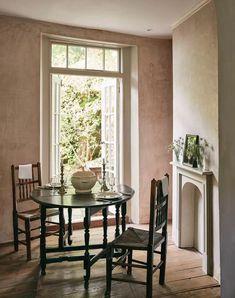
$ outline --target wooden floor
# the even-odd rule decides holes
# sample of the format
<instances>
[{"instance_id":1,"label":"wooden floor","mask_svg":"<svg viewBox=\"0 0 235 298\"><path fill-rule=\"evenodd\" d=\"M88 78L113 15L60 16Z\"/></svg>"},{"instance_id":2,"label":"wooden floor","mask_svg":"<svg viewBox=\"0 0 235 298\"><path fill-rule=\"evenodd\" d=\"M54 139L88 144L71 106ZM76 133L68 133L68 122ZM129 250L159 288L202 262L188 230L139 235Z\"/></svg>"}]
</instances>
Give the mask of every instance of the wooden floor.
<instances>
[{"instance_id":1,"label":"wooden floor","mask_svg":"<svg viewBox=\"0 0 235 298\"><path fill-rule=\"evenodd\" d=\"M83 264L80 262L67 262L47 265L46 275L41 278L38 265L39 251L39 240L33 241L33 260L26 263L25 247L21 246L19 252L15 253L12 246L8 245L0 248L0 297L19 298L41 297L45 298L64 297L68 298L91 297L99 298L104 296L105 286L105 260L100 260L92 267L92 271L89 290L85 291L83 287ZM205 275L202 270L201 264L202 260L200 254L193 250L178 249L171 241L171 234L169 233L168 253L167 258L166 283L163 287L158 284L158 272L155 273L154 278L153 297L182 298L190 297L211 298L220 297L220 288L217 282L211 277ZM145 290L144 286L134 284L113 282L112 291L112 297L141 298L145 297ZM97 242L102 236L102 228L95 228L91 230L91 238L92 242ZM75 231L73 236L74 244L82 243L83 236L82 231ZM144 270L137 270L133 272L133 278L144 279ZM56 244L56 238L52 237L47 238L48 245ZM117 270L112 273L116 275L125 274L121 270ZM141 251L137 256L144 260L145 254ZM109 226L109 235L113 235L114 228Z\"/></svg>"}]
</instances>

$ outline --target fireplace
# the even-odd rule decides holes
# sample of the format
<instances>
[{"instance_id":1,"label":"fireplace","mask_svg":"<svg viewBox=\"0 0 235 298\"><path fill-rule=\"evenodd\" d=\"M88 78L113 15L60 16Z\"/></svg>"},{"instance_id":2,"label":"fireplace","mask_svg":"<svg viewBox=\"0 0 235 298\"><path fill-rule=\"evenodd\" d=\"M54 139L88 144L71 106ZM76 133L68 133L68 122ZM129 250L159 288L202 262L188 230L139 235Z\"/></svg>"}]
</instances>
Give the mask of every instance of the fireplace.
<instances>
[{"instance_id":1,"label":"fireplace","mask_svg":"<svg viewBox=\"0 0 235 298\"><path fill-rule=\"evenodd\" d=\"M172 227L173 239L177 246L181 248L192 247L196 248L202 255L202 266L205 273L209 275L213 275L213 239L212 235L213 230L212 221L212 181L213 173L210 171L204 171L186 166L180 163L173 162L173 187L173 202Z\"/></svg>"}]
</instances>

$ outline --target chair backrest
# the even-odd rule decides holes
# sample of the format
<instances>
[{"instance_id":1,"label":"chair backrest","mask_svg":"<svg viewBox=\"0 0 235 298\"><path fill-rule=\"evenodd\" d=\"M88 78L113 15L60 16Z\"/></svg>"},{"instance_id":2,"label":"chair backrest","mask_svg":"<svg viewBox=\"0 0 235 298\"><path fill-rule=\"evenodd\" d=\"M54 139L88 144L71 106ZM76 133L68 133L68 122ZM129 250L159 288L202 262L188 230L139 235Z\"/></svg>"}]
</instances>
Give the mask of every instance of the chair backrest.
<instances>
[{"instance_id":1,"label":"chair backrest","mask_svg":"<svg viewBox=\"0 0 235 298\"><path fill-rule=\"evenodd\" d=\"M38 186L42 186L41 179L41 167L39 162L35 164L32 164L32 179L19 179L19 166L12 165L11 167L12 183L13 205L13 209L16 210L17 203L23 202L31 199L30 196L31 192Z\"/></svg>"},{"instance_id":2,"label":"chair backrest","mask_svg":"<svg viewBox=\"0 0 235 298\"><path fill-rule=\"evenodd\" d=\"M170 175L166 174L165 175L161 180L157 180L157 182L154 178L151 182L150 208L149 232L149 245L153 245L154 241L154 236L155 232L161 229L162 229L162 234L166 236L167 230L168 206L168 192L169 176Z\"/></svg>"}]
</instances>

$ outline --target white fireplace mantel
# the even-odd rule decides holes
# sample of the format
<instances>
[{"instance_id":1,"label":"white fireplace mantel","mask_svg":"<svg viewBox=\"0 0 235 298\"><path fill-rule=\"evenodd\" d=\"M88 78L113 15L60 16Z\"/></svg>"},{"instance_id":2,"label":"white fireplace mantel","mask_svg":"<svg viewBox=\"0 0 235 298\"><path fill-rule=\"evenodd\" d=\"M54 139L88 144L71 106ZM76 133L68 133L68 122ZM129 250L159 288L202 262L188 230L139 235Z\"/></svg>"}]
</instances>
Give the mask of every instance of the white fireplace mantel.
<instances>
[{"instance_id":1,"label":"white fireplace mantel","mask_svg":"<svg viewBox=\"0 0 235 298\"><path fill-rule=\"evenodd\" d=\"M202 246L202 266L205 273L209 275L213 275L213 243L212 208L212 181L213 173L210 171L205 171L195 168L190 167L181 163L175 162L170 163L173 167L173 204L172 225L172 229L173 239L177 246L182 248L187 246L187 238L190 234L191 231L185 226L188 218L187 211L183 205L183 189L186 183L190 183L196 187L197 187L201 194L202 200L203 200L201 213L203 221L201 224L202 226L203 243ZM188 201L186 197L184 200Z\"/></svg>"}]
</instances>

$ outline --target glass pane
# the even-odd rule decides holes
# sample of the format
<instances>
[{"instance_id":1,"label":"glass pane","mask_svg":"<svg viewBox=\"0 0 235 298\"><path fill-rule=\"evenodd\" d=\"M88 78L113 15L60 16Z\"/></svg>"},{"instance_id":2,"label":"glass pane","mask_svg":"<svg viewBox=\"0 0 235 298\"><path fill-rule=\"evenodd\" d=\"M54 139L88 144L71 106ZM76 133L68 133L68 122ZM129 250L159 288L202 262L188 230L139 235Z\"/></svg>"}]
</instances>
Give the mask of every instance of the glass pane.
<instances>
[{"instance_id":1,"label":"glass pane","mask_svg":"<svg viewBox=\"0 0 235 298\"><path fill-rule=\"evenodd\" d=\"M87 48L87 69L102 70L103 70L103 49L95 48Z\"/></svg>"},{"instance_id":2,"label":"glass pane","mask_svg":"<svg viewBox=\"0 0 235 298\"><path fill-rule=\"evenodd\" d=\"M85 69L85 49L84 47L74 46L69 46L68 49L68 67L70 68Z\"/></svg>"},{"instance_id":3,"label":"glass pane","mask_svg":"<svg viewBox=\"0 0 235 298\"><path fill-rule=\"evenodd\" d=\"M115 157L114 146L112 143L109 147L109 170L113 171L114 169L114 159Z\"/></svg>"},{"instance_id":4,"label":"glass pane","mask_svg":"<svg viewBox=\"0 0 235 298\"><path fill-rule=\"evenodd\" d=\"M59 141L59 116L57 113L55 117L56 118L56 122L55 133L56 140L55 141L57 145Z\"/></svg>"},{"instance_id":5,"label":"glass pane","mask_svg":"<svg viewBox=\"0 0 235 298\"><path fill-rule=\"evenodd\" d=\"M115 124L114 119L115 121L114 116L115 115L111 115L110 118L110 141L114 141L114 131L115 125L114 127Z\"/></svg>"},{"instance_id":6,"label":"glass pane","mask_svg":"<svg viewBox=\"0 0 235 298\"><path fill-rule=\"evenodd\" d=\"M109 106L110 102L110 89L108 86L105 90L105 112L108 113L110 112L110 104Z\"/></svg>"},{"instance_id":7,"label":"glass pane","mask_svg":"<svg viewBox=\"0 0 235 298\"><path fill-rule=\"evenodd\" d=\"M55 174L58 175L60 172L59 165L60 167L60 153L59 146L56 146L56 154L55 158L56 172Z\"/></svg>"},{"instance_id":8,"label":"glass pane","mask_svg":"<svg viewBox=\"0 0 235 298\"><path fill-rule=\"evenodd\" d=\"M114 113L115 109L115 90L114 86L110 86L110 113Z\"/></svg>"},{"instance_id":9,"label":"glass pane","mask_svg":"<svg viewBox=\"0 0 235 298\"><path fill-rule=\"evenodd\" d=\"M110 141L109 136L109 129L110 131L109 122L109 116L105 116L105 139L106 141Z\"/></svg>"},{"instance_id":10,"label":"glass pane","mask_svg":"<svg viewBox=\"0 0 235 298\"><path fill-rule=\"evenodd\" d=\"M52 140L53 143L51 144L55 145L56 141L56 136L55 132L56 124L56 118L54 114L52 117L52 125L53 131L52 132L52 136L53 142Z\"/></svg>"},{"instance_id":11,"label":"glass pane","mask_svg":"<svg viewBox=\"0 0 235 298\"><path fill-rule=\"evenodd\" d=\"M109 170L110 166L110 157L109 153L110 149L108 143L106 146L105 154L106 166L107 170Z\"/></svg>"},{"instance_id":12,"label":"glass pane","mask_svg":"<svg viewBox=\"0 0 235 298\"><path fill-rule=\"evenodd\" d=\"M110 71L118 71L119 69L118 52L118 50L109 49L105 49L105 70Z\"/></svg>"},{"instance_id":13,"label":"glass pane","mask_svg":"<svg viewBox=\"0 0 235 298\"><path fill-rule=\"evenodd\" d=\"M51 53L51 66L54 67L66 67L66 49L67 49L66 45L54 44L52 44Z\"/></svg>"},{"instance_id":14,"label":"glass pane","mask_svg":"<svg viewBox=\"0 0 235 298\"><path fill-rule=\"evenodd\" d=\"M56 156L56 146L53 146L53 164L52 162L53 167L52 172L52 176L55 176L56 174L56 164L55 160Z\"/></svg>"}]
</instances>

